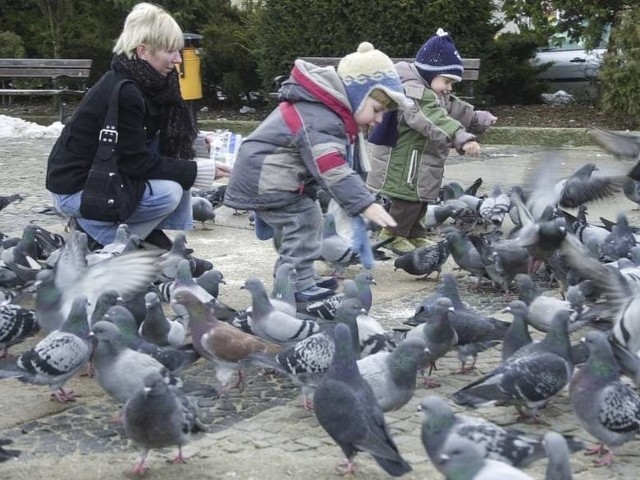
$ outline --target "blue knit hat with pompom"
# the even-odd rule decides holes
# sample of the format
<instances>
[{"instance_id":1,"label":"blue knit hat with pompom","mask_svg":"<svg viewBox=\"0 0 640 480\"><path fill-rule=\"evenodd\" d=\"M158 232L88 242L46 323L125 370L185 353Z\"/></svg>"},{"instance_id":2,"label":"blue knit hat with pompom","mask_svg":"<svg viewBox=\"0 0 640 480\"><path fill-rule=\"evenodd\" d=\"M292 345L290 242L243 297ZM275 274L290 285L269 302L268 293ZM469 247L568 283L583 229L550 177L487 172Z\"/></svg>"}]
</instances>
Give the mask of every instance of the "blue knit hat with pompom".
<instances>
[{"instance_id":1,"label":"blue knit hat with pompom","mask_svg":"<svg viewBox=\"0 0 640 480\"><path fill-rule=\"evenodd\" d=\"M451 37L440 27L434 36L430 37L420 49L417 54L414 63L421 76L430 84L433 79L438 75L447 77L457 81L461 81L463 72L462 60Z\"/></svg>"}]
</instances>

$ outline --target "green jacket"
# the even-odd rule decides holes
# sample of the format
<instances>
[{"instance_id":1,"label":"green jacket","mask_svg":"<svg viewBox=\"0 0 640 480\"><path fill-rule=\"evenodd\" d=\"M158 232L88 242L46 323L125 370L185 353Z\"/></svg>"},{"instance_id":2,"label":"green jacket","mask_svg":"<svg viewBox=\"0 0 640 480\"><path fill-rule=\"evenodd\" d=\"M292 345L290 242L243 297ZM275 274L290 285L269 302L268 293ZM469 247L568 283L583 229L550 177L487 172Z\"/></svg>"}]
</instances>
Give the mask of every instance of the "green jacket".
<instances>
[{"instance_id":1,"label":"green jacket","mask_svg":"<svg viewBox=\"0 0 640 480\"><path fill-rule=\"evenodd\" d=\"M398 113L398 138L395 147L383 145L368 144L371 167L367 177L367 186L376 193L383 193L402 200L428 203L434 202L437 198L443 177L445 162L452 146L462 154L462 145L476 138L471 132L481 133L485 128L476 123L474 106L451 95L445 98L441 98L427 86L413 64L401 62L395 65L403 85L406 96L415 101L415 107Z\"/></svg>"}]
</instances>

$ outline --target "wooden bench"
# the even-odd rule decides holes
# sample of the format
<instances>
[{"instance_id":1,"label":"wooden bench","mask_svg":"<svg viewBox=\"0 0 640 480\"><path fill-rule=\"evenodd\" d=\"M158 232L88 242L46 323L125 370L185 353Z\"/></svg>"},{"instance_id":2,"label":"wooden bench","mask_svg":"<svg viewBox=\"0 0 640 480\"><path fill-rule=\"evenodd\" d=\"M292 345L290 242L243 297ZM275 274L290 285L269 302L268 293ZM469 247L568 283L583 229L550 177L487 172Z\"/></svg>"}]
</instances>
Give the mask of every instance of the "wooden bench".
<instances>
[{"instance_id":1,"label":"wooden bench","mask_svg":"<svg viewBox=\"0 0 640 480\"><path fill-rule=\"evenodd\" d=\"M0 80L3 84L8 83L13 86L14 80L23 79L45 78L50 80L57 87L61 78L77 79L81 80L79 89L71 89L66 87L56 88L0 88L0 96L8 96L10 100L15 96L53 96L58 105L61 122L64 115L64 103L57 98L69 95L83 95L86 90L85 86L86 80L89 76L92 63L92 59L16 59L0 58Z\"/></svg>"},{"instance_id":2,"label":"wooden bench","mask_svg":"<svg viewBox=\"0 0 640 480\"><path fill-rule=\"evenodd\" d=\"M465 83L467 87L467 90L462 98L473 98L473 83L468 83L477 81L479 77L480 63L480 58L466 58L462 60L464 69L462 79ZM341 59L341 57L299 57L303 60L319 66L332 66L336 67ZM403 61L411 63L414 62L415 58L390 58L394 64ZM282 76L277 78L279 78L281 83L289 77L287 76ZM278 93L274 93L269 96L276 97Z\"/></svg>"}]
</instances>

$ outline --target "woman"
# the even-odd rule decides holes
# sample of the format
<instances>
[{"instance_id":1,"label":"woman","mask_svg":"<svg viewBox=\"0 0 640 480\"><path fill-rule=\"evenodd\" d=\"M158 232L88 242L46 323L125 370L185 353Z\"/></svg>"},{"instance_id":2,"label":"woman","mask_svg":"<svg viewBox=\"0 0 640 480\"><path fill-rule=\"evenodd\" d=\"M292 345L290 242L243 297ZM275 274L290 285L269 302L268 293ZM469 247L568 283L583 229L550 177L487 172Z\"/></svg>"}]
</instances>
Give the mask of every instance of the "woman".
<instances>
[{"instance_id":1,"label":"woman","mask_svg":"<svg viewBox=\"0 0 640 480\"><path fill-rule=\"evenodd\" d=\"M82 192L98 146L99 132L103 127L112 91L119 80L130 79L120 89L118 111L118 139L115 147L119 154L118 168L125 179L124 185L135 207L129 218L122 220L130 226L130 232L161 248L171 248L171 242L161 229L184 230L192 228L193 222L189 188L209 188L217 175L225 177L229 173L224 165L217 169L213 160L205 159L194 160L195 152L193 146L198 131L180 93L176 64L182 63L180 52L184 45L183 34L175 20L163 8L147 3L139 3L127 16L122 32L116 43L111 68L86 94L52 150L47 165L46 187L53 195L55 207L63 214L75 218L78 227L87 233L94 248L114 241L118 224L95 219L97 212L80 212Z\"/></svg>"}]
</instances>

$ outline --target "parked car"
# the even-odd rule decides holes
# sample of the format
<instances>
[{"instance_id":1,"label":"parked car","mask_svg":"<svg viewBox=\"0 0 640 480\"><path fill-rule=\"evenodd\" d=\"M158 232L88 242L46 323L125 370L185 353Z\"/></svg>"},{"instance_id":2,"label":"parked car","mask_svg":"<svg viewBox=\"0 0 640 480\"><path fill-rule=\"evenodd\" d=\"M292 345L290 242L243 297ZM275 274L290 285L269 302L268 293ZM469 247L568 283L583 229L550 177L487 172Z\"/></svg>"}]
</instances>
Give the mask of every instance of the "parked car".
<instances>
[{"instance_id":1,"label":"parked car","mask_svg":"<svg viewBox=\"0 0 640 480\"><path fill-rule=\"evenodd\" d=\"M572 41L566 36L555 36L549 41L549 46L538 49L533 64L538 65L552 62L550 67L538 74L537 78L550 84L551 91L563 90L576 96L585 96L594 97L597 93L597 75L603 60L603 56L606 52L609 35L609 28L606 28L597 47L591 50L587 50L583 41Z\"/></svg>"}]
</instances>

